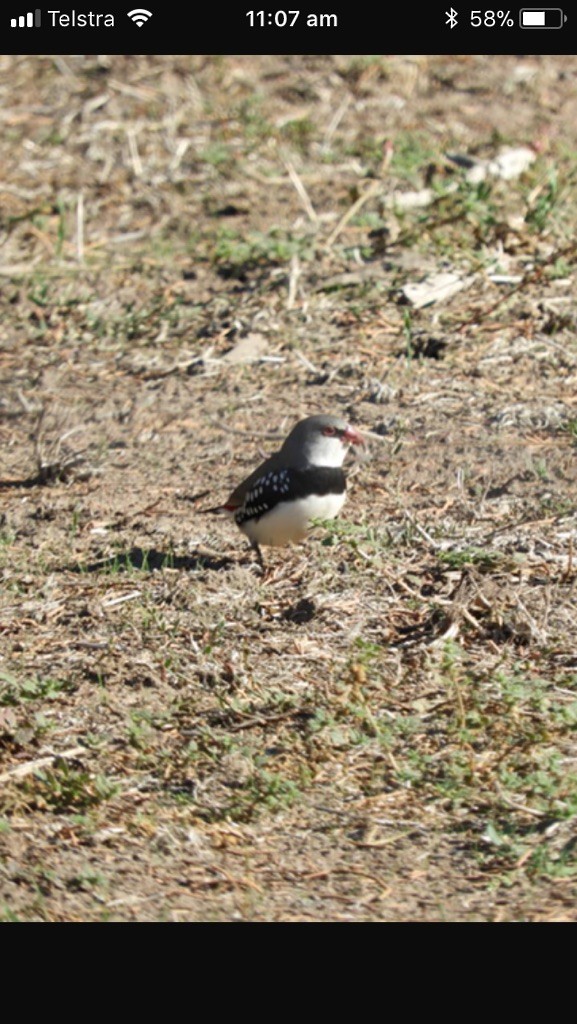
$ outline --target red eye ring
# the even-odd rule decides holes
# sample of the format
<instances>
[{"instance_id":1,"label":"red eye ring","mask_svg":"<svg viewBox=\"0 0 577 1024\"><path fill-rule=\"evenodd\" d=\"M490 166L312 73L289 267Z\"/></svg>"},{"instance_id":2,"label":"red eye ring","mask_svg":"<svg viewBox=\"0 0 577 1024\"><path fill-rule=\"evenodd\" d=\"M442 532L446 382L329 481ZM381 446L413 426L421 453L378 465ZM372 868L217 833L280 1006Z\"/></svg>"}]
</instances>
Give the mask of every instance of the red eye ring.
<instances>
[{"instance_id":1,"label":"red eye ring","mask_svg":"<svg viewBox=\"0 0 577 1024\"><path fill-rule=\"evenodd\" d=\"M322 434L325 436L335 436L336 432L335 428L331 426L327 426L322 429Z\"/></svg>"}]
</instances>

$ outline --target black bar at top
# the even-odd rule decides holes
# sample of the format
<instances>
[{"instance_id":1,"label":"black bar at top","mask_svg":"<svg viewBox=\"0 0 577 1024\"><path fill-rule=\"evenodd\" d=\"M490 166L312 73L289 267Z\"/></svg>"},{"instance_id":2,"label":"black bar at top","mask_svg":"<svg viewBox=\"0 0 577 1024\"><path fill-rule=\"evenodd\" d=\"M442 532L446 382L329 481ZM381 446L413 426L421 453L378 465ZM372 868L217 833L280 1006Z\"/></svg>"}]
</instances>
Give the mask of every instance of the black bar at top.
<instances>
[{"instance_id":1,"label":"black bar at top","mask_svg":"<svg viewBox=\"0 0 577 1024\"><path fill-rule=\"evenodd\" d=\"M415 36L415 17L408 4L390 4L386 12L375 13L375 3L334 4L329 0L322 4L312 1L284 5L278 0L256 4L250 0L245 4L228 5L224 18L226 33L223 29L223 9L221 4L204 4L202 32L194 40L208 54L225 54L233 49L241 54L308 54L359 53L381 47L391 54L413 54L416 46L419 53L488 55L575 54L575 19L570 10L566 21L564 8L546 8L545 25L528 31L519 23L519 8L499 3L500 17L493 0L490 23L482 6L475 11L449 0L422 5L418 13L419 33ZM127 15L127 5L114 0L101 5L114 16L114 24L105 26L102 20L94 27L72 23L72 17L64 25L46 10L32 9L35 33L3 33L3 51L43 55L54 52L77 53L79 45L97 53L128 54L137 47L138 53L168 54L181 49L184 42L180 18L174 14L177 6L165 0L160 5L144 4L153 10L153 17L139 28ZM319 8L337 20L322 24L312 20ZM559 10L564 12L561 30L550 31L549 17L560 20ZM456 24L451 28L451 14L454 7L458 16ZM299 15L293 27L293 5ZM72 9L55 13L71 15ZM478 25L479 12L484 23Z\"/></svg>"}]
</instances>

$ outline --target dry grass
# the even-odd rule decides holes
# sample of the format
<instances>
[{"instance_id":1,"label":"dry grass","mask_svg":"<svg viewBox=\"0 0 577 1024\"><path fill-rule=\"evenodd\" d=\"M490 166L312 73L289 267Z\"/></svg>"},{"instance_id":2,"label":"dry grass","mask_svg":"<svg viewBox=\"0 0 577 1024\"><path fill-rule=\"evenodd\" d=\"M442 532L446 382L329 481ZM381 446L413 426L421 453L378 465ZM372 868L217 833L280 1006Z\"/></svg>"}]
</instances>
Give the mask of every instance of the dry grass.
<instances>
[{"instance_id":1,"label":"dry grass","mask_svg":"<svg viewBox=\"0 0 577 1024\"><path fill-rule=\"evenodd\" d=\"M2 137L0 477L0 916L7 920L574 920L577 804L576 502L575 107L576 58L89 57L0 58ZM372 433L370 458L351 466L349 500L339 522L315 528L305 546L271 554L264 578L231 526L194 514L207 490L218 500L303 414L339 410ZM445 153L489 158L505 145L533 145L538 157L521 177L472 185ZM445 301L416 310L402 299L404 286L440 270L457 272L468 285ZM392 193L434 189L429 206L402 210Z\"/></svg>"}]
</instances>

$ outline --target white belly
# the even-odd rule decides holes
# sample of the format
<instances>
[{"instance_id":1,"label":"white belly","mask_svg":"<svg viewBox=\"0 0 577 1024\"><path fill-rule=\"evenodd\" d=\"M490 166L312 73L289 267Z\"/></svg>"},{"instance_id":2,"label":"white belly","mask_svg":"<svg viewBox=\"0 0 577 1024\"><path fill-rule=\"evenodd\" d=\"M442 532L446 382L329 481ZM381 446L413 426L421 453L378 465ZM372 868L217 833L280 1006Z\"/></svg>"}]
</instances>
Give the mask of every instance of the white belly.
<instances>
[{"instance_id":1,"label":"white belly","mask_svg":"<svg viewBox=\"0 0 577 1024\"><path fill-rule=\"evenodd\" d=\"M345 501L345 493L340 494L329 494L322 496L313 496L293 502L281 502L270 512L265 514L259 520L244 522L240 528L251 541L260 545L281 546L302 540L306 535L308 527L312 519L331 519L337 516Z\"/></svg>"}]
</instances>

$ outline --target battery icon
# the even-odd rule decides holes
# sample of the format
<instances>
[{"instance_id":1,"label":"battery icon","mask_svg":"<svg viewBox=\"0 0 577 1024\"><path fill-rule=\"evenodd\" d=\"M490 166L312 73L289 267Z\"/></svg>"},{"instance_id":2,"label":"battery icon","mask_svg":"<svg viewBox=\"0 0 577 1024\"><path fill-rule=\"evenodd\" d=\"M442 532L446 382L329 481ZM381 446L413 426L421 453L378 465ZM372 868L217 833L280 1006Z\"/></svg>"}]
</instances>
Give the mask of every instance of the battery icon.
<instances>
[{"instance_id":1,"label":"battery icon","mask_svg":"<svg viewBox=\"0 0 577 1024\"><path fill-rule=\"evenodd\" d=\"M568 19L561 8L542 8L540 9L521 9L519 15L520 27L524 29L560 29Z\"/></svg>"}]
</instances>

